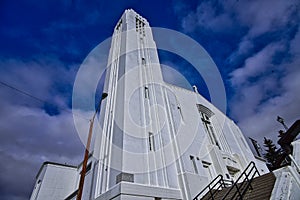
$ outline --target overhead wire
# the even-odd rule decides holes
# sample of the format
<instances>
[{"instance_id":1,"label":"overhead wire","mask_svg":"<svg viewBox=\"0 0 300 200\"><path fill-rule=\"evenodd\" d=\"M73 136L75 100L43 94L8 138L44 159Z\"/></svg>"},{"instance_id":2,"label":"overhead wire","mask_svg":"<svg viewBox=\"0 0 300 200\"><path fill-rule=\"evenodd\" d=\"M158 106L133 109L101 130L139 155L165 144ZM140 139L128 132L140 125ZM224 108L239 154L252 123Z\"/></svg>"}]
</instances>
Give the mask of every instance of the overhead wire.
<instances>
[{"instance_id":1,"label":"overhead wire","mask_svg":"<svg viewBox=\"0 0 300 200\"><path fill-rule=\"evenodd\" d=\"M66 108L56 105L53 103L47 102L47 101L33 95L25 91L15 87L11 85L0 80L0 84L1 84L13 90L22 94L42 103L46 103L47 104L52 105L61 110L63 110L77 116L86 120L90 120L88 118L84 117L84 116L73 112Z\"/></svg>"}]
</instances>

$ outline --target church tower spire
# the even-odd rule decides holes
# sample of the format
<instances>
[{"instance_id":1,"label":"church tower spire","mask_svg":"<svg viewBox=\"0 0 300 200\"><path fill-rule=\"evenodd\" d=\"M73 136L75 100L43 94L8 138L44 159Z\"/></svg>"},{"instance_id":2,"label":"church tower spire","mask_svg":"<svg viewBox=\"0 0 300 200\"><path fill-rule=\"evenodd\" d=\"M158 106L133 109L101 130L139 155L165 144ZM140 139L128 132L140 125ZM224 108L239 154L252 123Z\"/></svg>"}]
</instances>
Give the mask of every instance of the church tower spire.
<instances>
[{"instance_id":1,"label":"church tower spire","mask_svg":"<svg viewBox=\"0 0 300 200\"><path fill-rule=\"evenodd\" d=\"M164 154L161 150L163 142L160 120L156 108L152 105L159 105L164 106L162 87L163 80L156 47L149 24L146 19L141 16L131 9L127 9L115 27L112 39L105 84L104 89L108 94L107 100L103 102L100 115L104 114L103 123L103 133L101 141L96 141L94 152L94 156L99 159L98 168L98 186L95 193L101 194L106 191L123 179L124 174L136 183L148 185L159 186L168 188L170 184L167 171L164 167ZM170 185L177 185L177 182Z\"/></svg>"}]
</instances>

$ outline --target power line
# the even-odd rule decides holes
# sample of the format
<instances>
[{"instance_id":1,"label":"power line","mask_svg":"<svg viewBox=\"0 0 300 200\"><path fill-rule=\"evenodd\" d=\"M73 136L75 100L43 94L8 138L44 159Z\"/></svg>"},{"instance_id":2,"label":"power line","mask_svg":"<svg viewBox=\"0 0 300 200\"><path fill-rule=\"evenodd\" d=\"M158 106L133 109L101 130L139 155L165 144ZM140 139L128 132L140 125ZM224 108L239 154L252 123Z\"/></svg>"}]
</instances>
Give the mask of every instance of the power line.
<instances>
[{"instance_id":1,"label":"power line","mask_svg":"<svg viewBox=\"0 0 300 200\"><path fill-rule=\"evenodd\" d=\"M48 104L52 105L60 109L73 114L84 119L88 120L90 120L82 115L75 113L71 112L70 110L60 106L53 104L55 103L50 103L45 100L44 100L33 95L23 90L17 88L4 82L0 80L0 84L4 85L4 86L24 95L36 100L37 101Z\"/></svg>"}]
</instances>

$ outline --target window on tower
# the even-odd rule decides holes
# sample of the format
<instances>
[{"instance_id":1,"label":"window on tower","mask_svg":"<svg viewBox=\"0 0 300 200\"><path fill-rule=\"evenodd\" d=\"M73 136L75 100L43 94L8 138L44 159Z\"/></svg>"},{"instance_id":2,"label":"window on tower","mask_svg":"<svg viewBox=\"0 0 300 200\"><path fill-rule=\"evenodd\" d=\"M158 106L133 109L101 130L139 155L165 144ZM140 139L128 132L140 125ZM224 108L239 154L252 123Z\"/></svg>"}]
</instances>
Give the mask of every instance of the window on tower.
<instances>
[{"instance_id":1,"label":"window on tower","mask_svg":"<svg viewBox=\"0 0 300 200\"><path fill-rule=\"evenodd\" d=\"M122 20L121 20L117 23L116 30L119 30L122 24Z\"/></svg>"},{"instance_id":2,"label":"window on tower","mask_svg":"<svg viewBox=\"0 0 300 200\"><path fill-rule=\"evenodd\" d=\"M155 151L155 146L154 137L153 133L149 132L149 138L148 136L149 144L149 150L151 151Z\"/></svg>"},{"instance_id":3,"label":"window on tower","mask_svg":"<svg viewBox=\"0 0 300 200\"><path fill-rule=\"evenodd\" d=\"M193 169L195 174L198 174L198 170L196 162L195 157L191 155L190 158L190 159L192 163Z\"/></svg>"},{"instance_id":4,"label":"window on tower","mask_svg":"<svg viewBox=\"0 0 300 200\"><path fill-rule=\"evenodd\" d=\"M142 65L146 65L146 61L145 58L142 58Z\"/></svg>"},{"instance_id":5,"label":"window on tower","mask_svg":"<svg viewBox=\"0 0 300 200\"><path fill-rule=\"evenodd\" d=\"M143 88L145 89L144 93L145 91L145 98L148 99L149 99L149 88L147 87Z\"/></svg>"},{"instance_id":6,"label":"window on tower","mask_svg":"<svg viewBox=\"0 0 300 200\"><path fill-rule=\"evenodd\" d=\"M136 18L136 32L139 32L141 35L145 36L145 29L144 31L145 24L137 15Z\"/></svg>"}]
</instances>

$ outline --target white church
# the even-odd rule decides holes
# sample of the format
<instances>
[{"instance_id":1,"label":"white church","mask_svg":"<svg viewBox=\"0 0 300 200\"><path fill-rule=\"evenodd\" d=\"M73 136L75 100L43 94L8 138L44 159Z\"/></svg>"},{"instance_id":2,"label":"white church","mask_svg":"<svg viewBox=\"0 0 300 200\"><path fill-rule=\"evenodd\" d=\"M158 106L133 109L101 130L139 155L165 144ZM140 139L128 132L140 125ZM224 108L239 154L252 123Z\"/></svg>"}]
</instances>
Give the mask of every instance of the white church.
<instances>
[{"instance_id":1,"label":"white church","mask_svg":"<svg viewBox=\"0 0 300 200\"><path fill-rule=\"evenodd\" d=\"M83 189L82 200L144 200L199 199L211 193L212 181L220 181L215 185L220 186L216 191L238 182L243 182L247 179L263 176L269 173L264 160L254 156L243 134L237 125L223 113L199 94L197 90L192 91L169 84L164 82L155 42L148 21L130 8L124 12L114 29L105 80L104 92L108 94L101 104L99 119L102 131L94 132L95 140L89 156ZM51 200L76 199L82 167L82 163L76 166L49 162L45 162L38 172L35 185L30 200ZM299 187L300 189L299 175L291 165L293 173L287 170L286 173L292 177L289 190L300 196ZM270 193L273 199L278 199L279 192L273 189ZM277 183L279 179L274 179L275 187L280 188L283 183ZM252 175L245 170L254 170ZM300 152L299 147L293 149Z\"/></svg>"}]
</instances>

